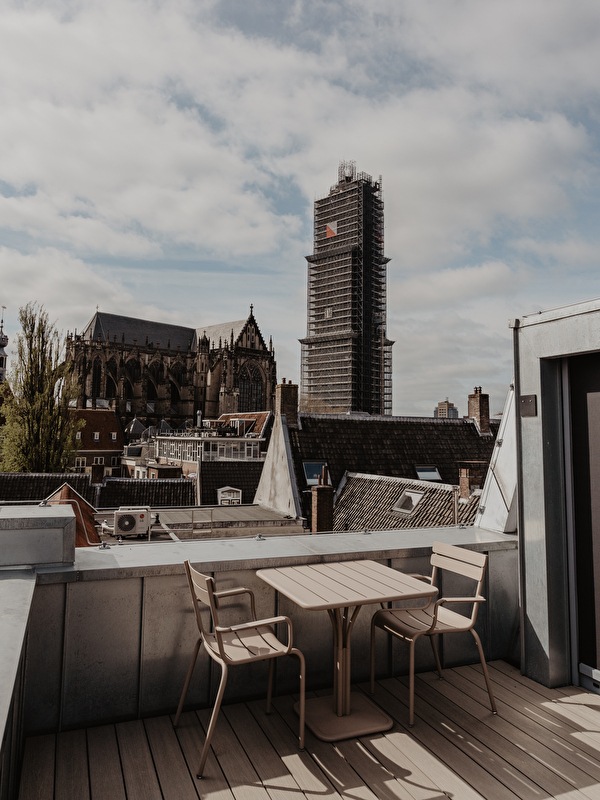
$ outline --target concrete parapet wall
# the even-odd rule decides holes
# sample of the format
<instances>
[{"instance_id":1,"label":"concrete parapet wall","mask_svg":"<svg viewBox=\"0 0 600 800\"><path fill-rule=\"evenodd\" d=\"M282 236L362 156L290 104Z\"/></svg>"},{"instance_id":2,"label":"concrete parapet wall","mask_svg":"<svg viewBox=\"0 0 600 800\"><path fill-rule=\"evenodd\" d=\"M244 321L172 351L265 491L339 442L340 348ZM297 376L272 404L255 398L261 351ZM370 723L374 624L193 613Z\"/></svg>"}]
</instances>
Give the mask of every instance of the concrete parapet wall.
<instances>
[{"instance_id":1,"label":"concrete parapet wall","mask_svg":"<svg viewBox=\"0 0 600 800\"><path fill-rule=\"evenodd\" d=\"M270 538L264 541L246 540L127 545L102 551L96 548L78 550L74 568L39 569L28 629L23 700L24 726L26 735L174 712L197 635L183 563L187 557L201 570L214 574L220 589L243 585L255 590L259 617L287 614L293 619L295 643L306 654L308 690L332 686L332 633L328 613L305 611L279 595L256 576L256 568L286 564L371 558L407 572L428 572L431 543L439 538L489 553L487 603L482 607L478 626L488 658L518 659L517 551L515 538L471 529L452 528L403 533L343 534ZM267 673L264 663L231 669L224 702L265 696ZM188 697L188 707L204 707L212 704L220 672L202 650ZM361 609L352 638L352 682L368 680L369 624L376 606ZM380 675L407 671L407 648L382 636L378 643ZM445 664L454 665L478 660L469 634L450 638L443 654ZM277 662L276 691L282 693L297 691L297 662L290 658ZM417 669L429 669L431 653L427 643L417 650ZM231 613L239 619L244 612L234 607Z\"/></svg>"}]
</instances>

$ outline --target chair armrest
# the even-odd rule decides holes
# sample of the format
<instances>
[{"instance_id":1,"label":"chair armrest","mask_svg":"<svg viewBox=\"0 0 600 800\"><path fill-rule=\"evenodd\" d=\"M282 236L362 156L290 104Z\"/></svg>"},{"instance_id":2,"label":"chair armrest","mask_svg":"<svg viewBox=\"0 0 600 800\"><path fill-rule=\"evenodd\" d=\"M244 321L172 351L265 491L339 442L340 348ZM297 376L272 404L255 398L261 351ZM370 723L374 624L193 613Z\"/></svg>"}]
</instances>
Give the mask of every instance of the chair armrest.
<instances>
[{"instance_id":1,"label":"chair armrest","mask_svg":"<svg viewBox=\"0 0 600 800\"><path fill-rule=\"evenodd\" d=\"M432 582L432 576L430 575L426 575L414 573L410 573L409 576L412 577L419 579L431 584Z\"/></svg>"},{"instance_id":2,"label":"chair armrest","mask_svg":"<svg viewBox=\"0 0 600 800\"><path fill-rule=\"evenodd\" d=\"M448 604L453 603L481 603L486 601L486 598L482 596L468 596L464 597L443 597L436 601L436 606Z\"/></svg>"},{"instance_id":3,"label":"chair armrest","mask_svg":"<svg viewBox=\"0 0 600 800\"><path fill-rule=\"evenodd\" d=\"M214 592L214 596L217 600L217 605L222 598L229 598L245 594L249 595L252 619L256 619L255 603L254 592L250 589L243 587L238 587Z\"/></svg>"}]
</instances>

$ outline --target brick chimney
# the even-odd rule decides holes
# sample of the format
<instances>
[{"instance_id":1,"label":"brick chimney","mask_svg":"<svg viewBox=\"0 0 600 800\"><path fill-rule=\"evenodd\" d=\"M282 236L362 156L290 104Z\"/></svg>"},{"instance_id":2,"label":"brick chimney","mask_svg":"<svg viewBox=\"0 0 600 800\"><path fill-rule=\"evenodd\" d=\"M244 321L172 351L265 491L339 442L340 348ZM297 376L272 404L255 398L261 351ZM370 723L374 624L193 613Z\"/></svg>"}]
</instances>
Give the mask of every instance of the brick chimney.
<instances>
[{"instance_id":1,"label":"brick chimney","mask_svg":"<svg viewBox=\"0 0 600 800\"><path fill-rule=\"evenodd\" d=\"M490 434L489 395L482 393L482 387L475 387L473 393L468 396L468 417L474 420L480 434Z\"/></svg>"},{"instance_id":2,"label":"brick chimney","mask_svg":"<svg viewBox=\"0 0 600 800\"><path fill-rule=\"evenodd\" d=\"M459 497L465 499L470 497L471 491L471 480L470 469L467 467L459 467Z\"/></svg>"},{"instance_id":3,"label":"brick chimney","mask_svg":"<svg viewBox=\"0 0 600 800\"><path fill-rule=\"evenodd\" d=\"M287 382L284 377L281 384L276 385L275 398L275 410L276 414L285 414L288 427L298 427L298 385L291 382Z\"/></svg>"},{"instance_id":4,"label":"brick chimney","mask_svg":"<svg viewBox=\"0 0 600 800\"><path fill-rule=\"evenodd\" d=\"M328 532L333 531L333 505L334 491L329 482L327 467L323 467L323 471L319 479L319 483L311 488L312 503L311 524L311 533Z\"/></svg>"}]
</instances>

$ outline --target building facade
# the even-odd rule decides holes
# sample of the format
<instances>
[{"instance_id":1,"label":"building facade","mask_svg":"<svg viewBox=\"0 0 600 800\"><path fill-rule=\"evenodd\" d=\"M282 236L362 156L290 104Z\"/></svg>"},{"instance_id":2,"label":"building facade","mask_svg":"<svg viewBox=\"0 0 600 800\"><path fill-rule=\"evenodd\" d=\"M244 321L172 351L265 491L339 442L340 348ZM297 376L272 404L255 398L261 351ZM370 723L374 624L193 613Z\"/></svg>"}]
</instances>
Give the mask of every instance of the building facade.
<instances>
[{"instance_id":1,"label":"building facade","mask_svg":"<svg viewBox=\"0 0 600 800\"><path fill-rule=\"evenodd\" d=\"M215 418L224 413L272 410L276 381L276 363L272 340L266 345L251 308L247 319L196 329L97 312L81 333L67 335L67 357L73 364L78 380L77 407L82 408L115 408L125 428L134 419L145 427L158 426L165 421L173 428L180 429L196 425L206 417Z\"/></svg>"},{"instance_id":2,"label":"building facade","mask_svg":"<svg viewBox=\"0 0 600 800\"><path fill-rule=\"evenodd\" d=\"M373 414L392 414L392 342L387 337L387 259L384 255L384 209L381 178L375 182L369 174L357 172L354 162L341 162L338 171L338 181L330 190L328 196L314 203L314 253L308 257L307 314L307 336L301 340L301 391L300 406L303 411L331 413L362 412Z\"/></svg>"},{"instance_id":3,"label":"building facade","mask_svg":"<svg viewBox=\"0 0 600 800\"><path fill-rule=\"evenodd\" d=\"M447 399L443 401L439 401L435 409L433 416L437 418L443 418L458 419L459 413L455 405Z\"/></svg>"}]
</instances>

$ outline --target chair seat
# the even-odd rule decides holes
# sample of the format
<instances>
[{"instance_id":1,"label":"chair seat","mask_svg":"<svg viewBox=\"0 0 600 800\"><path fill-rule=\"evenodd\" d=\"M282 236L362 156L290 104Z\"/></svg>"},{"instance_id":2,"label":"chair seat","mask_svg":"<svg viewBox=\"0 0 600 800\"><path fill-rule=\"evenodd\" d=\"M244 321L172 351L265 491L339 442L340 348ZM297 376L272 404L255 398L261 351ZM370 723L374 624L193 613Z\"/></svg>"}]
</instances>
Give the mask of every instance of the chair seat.
<instances>
[{"instance_id":1,"label":"chair seat","mask_svg":"<svg viewBox=\"0 0 600 800\"><path fill-rule=\"evenodd\" d=\"M221 641L226 658L231 663L243 663L249 661L254 661L258 658L263 659L273 658L287 653L287 646L280 641L274 634L271 626L260 625L242 630L227 630L220 633ZM214 634L204 634L204 643L208 650L220 661L221 657L216 638Z\"/></svg>"},{"instance_id":2,"label":"chair seat","mask_svg":"<svg viewBox=\"0 0 600 800\"><path fill-rule=\"evenodd\" d=\"M426 632L432 634L442 634L448 631L469 631L473 625L471 619L442 606L438 607L438 616L435 628L430 631L433 619L433 606L423 609L386 609L378 611L375 616L374 625L389 632L408 638L413 638Z\"/></svg>"}]
</instances>

